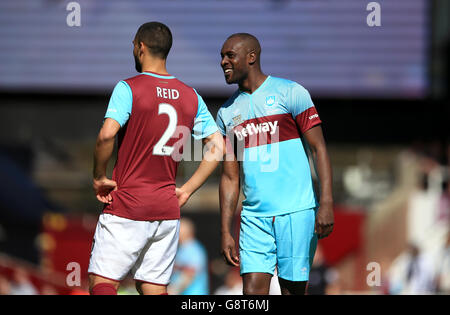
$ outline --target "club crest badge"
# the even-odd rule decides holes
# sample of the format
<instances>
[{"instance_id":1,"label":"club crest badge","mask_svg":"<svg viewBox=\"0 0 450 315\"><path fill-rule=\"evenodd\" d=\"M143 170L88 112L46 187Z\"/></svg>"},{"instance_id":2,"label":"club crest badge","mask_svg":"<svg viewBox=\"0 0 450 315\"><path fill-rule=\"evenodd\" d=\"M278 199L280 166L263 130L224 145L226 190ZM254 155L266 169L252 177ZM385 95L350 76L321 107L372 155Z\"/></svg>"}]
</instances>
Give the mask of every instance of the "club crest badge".
<instances>
[{"instance_id":1,"label":"club crest badge","mask_svg":"<svg viewBox=\"0 0 450 315\"><path fill-rule=\"evenodd\" d=\"M275 96L267 96L266 99L266 104L267 106L271 106L275 104Z\"/></svg>"},{"instance_id":2,"label":"club crest badge","mask_svg":"<svg viewBox=\"0 0 450 315\"><path fill-rule=\"evenodd\" d=\"M241 115L238 115L232 118L234 125L234 126L238 125L242 122Z\"/></svg>"}]
</instances>

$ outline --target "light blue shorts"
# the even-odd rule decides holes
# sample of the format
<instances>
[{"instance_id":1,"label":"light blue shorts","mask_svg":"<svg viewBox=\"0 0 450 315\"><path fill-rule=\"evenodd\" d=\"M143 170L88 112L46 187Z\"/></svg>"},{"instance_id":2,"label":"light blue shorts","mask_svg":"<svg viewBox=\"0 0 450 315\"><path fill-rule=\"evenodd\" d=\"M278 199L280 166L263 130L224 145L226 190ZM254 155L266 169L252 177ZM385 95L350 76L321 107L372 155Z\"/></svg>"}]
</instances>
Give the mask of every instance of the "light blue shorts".
<instances>
[{"instance_id":1,"label":"light blue shorts","mask_svg":"<svg viewBox=\"0 0 450 315\"><path fill-rule=\"evenodd\" d=\"M241 221L239 245L240 251L240 274L257 272L260 273L268 273L273 275L276 267L280 278L291 281L308 281L310 269L314 256L317 245L317 236L314 232L315 218L315 208L272 217L241 216Z\"/></svg>"}]
</instances>

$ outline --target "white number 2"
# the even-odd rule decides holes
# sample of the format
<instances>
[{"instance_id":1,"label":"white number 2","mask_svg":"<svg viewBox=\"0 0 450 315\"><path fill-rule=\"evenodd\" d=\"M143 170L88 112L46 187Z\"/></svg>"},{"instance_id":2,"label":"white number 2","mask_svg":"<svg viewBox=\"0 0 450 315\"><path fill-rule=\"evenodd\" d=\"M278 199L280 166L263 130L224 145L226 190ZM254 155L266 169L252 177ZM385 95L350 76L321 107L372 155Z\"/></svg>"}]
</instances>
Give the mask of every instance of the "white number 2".
<instances>
[{"instance_id":1,"label":"white number 2","mask_svg":"<svg viewBox=\"0 0 450 315\"><path fill-rule=\"evenodd\" d=\"M159 141L155 145L153 149L153 155L161 155L165 156L167 155L171 155L174 149L173 147L167 146L165 145L168 141L173 135L176 130L177 124L177 113L175 109L171 104L164 103L159 104L158 113L159 115L163 114L167 114L169 117L169 122L168 126Z\"/></svg>"}]
</instances>

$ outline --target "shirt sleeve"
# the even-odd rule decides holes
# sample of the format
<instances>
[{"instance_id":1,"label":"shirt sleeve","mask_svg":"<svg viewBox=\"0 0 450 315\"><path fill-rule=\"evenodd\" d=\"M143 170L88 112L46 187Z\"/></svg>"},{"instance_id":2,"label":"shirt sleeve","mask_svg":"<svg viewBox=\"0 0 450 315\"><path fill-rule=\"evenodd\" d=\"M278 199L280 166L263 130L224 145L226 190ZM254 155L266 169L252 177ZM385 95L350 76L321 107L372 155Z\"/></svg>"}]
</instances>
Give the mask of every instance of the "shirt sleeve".
<instances>
[{"instance_id":1,"label":"shirt sleeve","mask_svg":"<svg viewBox=\"0 0 450 315\"><path fill-rule=\"evenodd\" d=\"M104 118L111 118L117 121L122 128L126 123L131 115L132 105L132 92L130 86L124 81L120 81L115 87L112 93L106 113Z\"/></svg>"},{"instance_id":2,"label":"shirt sleeve","mask_svg":"<svg viewBox=\"0 0 450 315\"><path fill-rule=\"evenodd\" d=\"M216 124L218 128L218 129L223 136L226 136L226 130L222 115L222 111L220 109L219 111L216 118Z\"/></svg>"},{"instance_id":3,"label":"shirt sleeve","mask_svg":"<svg viewBox=\"0 0 450 315\"><path fill-rule=\"evenodd\" d=\"M193 133L193 137L198 140L209 136L214 133L218 130L217 126L213 118L201 96L196 92L198 99L198 109L197 114L194 121Z\"/></svg>"},{"instance_id":4,"label":"shirt sleeve","mask_svg":"<svg viewBox=\"0 0 450 315\"><path fill-rule=\"evenodd\" d=\"M292 115L295 120L297 125L302 133L303 133L315 126L322 123L308 91L303 87L295 82L291 89L291 96L289 104Z\"/></svg>"}]
</instances>

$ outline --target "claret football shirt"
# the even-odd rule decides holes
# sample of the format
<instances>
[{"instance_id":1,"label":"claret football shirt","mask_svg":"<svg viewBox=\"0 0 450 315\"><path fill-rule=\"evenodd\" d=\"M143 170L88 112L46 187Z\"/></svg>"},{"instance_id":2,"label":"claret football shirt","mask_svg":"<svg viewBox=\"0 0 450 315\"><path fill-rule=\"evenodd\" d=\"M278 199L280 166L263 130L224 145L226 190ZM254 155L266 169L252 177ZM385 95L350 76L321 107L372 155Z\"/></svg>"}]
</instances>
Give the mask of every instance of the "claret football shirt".
<instances>
[{"instance_id":1,"label":"claret football shirt","mask_svg":"<svg viewBox=\"0 0 450 315\"><path fill-rule=\"evenodd\" d=\"M177 168L184 145L189 140L191 133L197 140L206 137L217 131L217 127L205 103L195 90L171 75L162 75L148 72L144 72L139 75L119 82L114 89L104 118L111 118L117 121L121 127L118 136L118 154L112 177L118 183L118 189L112 192L113 203L104 206L103 212L135 220L144 220L148 221L177 219L181 216L175 192L175 184Z\"/></svg>"}]
</instances>

